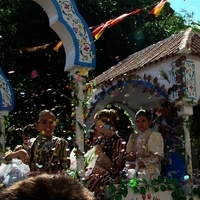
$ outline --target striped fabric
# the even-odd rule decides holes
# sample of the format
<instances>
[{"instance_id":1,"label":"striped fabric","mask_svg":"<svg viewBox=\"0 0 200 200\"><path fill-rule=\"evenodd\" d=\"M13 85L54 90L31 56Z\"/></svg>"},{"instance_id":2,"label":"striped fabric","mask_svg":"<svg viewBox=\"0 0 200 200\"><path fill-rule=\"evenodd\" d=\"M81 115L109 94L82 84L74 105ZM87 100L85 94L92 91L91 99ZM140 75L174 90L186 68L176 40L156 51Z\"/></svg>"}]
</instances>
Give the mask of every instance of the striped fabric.
<instances>
[{"instance_id":1,"label":"striped fabric","mask_svg":"<svg viewBox=\"0 0 200 200\"><path fill-rule=\"evenodd\" d=\"M105 186L110 183L118 183L120 178L120 171L124 168L125 164L126 144L126 142L121 138L116 135L115 135L111 137L105 142L103 152L104 150L104 154L98 158L94 167L91 174L87 177L86 184L89 189L95 193L95 196L101 198L104 193Z\"/></svg>"}]
</instances>

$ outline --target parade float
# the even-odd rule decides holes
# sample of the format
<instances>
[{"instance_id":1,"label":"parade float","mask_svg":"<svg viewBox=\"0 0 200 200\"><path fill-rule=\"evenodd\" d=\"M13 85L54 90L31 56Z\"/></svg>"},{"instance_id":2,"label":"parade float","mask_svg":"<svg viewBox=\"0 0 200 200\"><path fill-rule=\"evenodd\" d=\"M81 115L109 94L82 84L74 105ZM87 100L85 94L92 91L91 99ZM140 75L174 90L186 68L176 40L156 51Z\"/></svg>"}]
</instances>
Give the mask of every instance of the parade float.
<instances>
[{"instance_id":1,"label":"parade float","mask_svg":"<svg viewBox=\"0 0 200 200\"><path fill-rule=\"evenodd\" d=\"M81 127L84 127L84 120L88 129L92 123L93 115L99 110L104 108L109 104L115 104L122 108L129 115L130 119L134 119L134 110L141 107L147 109L158 107L159 99L169 99L174 102L180 108L179 115L187 120L188 117L193 114L193 106L199 99L200 94L199 85L199 70L200 61L199 57L200 53L200 36L190 28L155 44L150 46L143 50L133 54L126 59L89 82L87 80L88 71L95 67L95 51L94 42L90 31L87 25L79 13L73 0L33 0L43 7L48 16L50 27L57 33L61 40L64 47L66 58L66 62L65 71L69 71L71 75L75 90L74 94L77 100L76 114L76 143L80 152L84 152L84 133ZM135 199L139 200L154 199L177 199L199 199L200 193L198 186L192 188L192 194L186 197L184 186L188 189L193 185L191 178L192 172L190 134L186 126L184 126L186 155L187 163L187 174L189 178L182 187L177 180L169 178L164 179L160 177L148 183L145 179L141 181L136 179L124 180L118 185L109 185L106 195L106 199ZM83 154L79 154L77 158L77 170L79 177L84 178L84 165ZM85 102L88 106L85 110ZM83 94L88 93L87 97Z\"/></svg>"}]
</instances>

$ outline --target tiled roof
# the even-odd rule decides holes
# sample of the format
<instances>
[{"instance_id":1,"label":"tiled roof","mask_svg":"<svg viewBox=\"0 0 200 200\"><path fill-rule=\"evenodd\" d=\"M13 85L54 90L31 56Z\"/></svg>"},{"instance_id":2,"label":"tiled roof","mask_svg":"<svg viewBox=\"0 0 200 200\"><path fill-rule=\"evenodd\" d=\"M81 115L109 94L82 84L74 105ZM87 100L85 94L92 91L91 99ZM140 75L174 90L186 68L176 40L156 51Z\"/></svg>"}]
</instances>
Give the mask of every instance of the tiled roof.
<instances>
[{"instance_id":1,"label":"tiled roof","mask_svg":"<svg viewBox=\"0 0 200 200\"><path fill-rule=\"evenodd\" d=\"M144 49L131 55L127 58L116 65L112 67L95 78L96 84L99 85L104 82L110 80L114 79L119 78L125 74L135 72L135 71L149 66L153 63L155 63L171 57L177 54L191 54L200 56L200 34L196 33L192 28L189 28L183 31L182 31L175 35L170 36L170 37L163 40Z\"/></svg>"}]
</instances>

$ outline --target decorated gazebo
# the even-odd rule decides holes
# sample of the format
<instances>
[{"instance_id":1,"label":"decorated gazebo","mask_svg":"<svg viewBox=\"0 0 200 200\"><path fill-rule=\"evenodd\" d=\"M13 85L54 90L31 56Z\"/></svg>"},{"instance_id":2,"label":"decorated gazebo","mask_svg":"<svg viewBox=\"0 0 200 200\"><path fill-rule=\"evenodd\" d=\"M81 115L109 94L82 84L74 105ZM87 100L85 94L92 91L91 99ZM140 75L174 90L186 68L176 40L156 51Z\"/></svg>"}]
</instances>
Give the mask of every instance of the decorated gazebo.
<instances>
[{"instance_id":1,"label":"decorated gazebo","mask_svg":"<svg viewBox=\"0 0 200 200\"><path fill-rule=\"evenodd\" d=\"M96 112L104 108L109 104L116 104L125 110L134 121L135 110L141 108L148 109L159 107L159 100L166 99L173 101L179 109L179 116L183 117L187 120L188 117L193 114L193 106L198 102L200 95L200 80L199 76L200 72L200 34L196 33L192 28L189 28L177 34L165 39L142 50L131 55L127 58L95 78L96 90L92 96L89 105L88 118L86 122L89 128L92 123L93 117ZM190 134L185 124L184 127L184 136L187 160L187 173L192 175L192 163L191 159L188 162L188 158L191 158L191 154ZM165 199L170 199L169 193L165 192ZM163 198L163 194L157 195L159 199ZM130 199L130 195L125 199ZM138 200L142 197L137 196Z\"/></svg>"}]
</instances>

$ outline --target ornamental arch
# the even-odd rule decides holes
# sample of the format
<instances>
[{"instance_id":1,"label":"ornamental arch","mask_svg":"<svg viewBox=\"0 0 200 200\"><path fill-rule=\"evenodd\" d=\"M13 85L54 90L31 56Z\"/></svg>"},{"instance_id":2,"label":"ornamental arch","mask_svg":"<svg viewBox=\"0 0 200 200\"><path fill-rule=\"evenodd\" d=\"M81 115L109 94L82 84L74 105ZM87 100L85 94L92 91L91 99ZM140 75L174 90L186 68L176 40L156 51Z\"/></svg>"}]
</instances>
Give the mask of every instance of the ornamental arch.
<instances>
[{"instance_id":1,"label":"ornamental arch","mask_svg":"<svg viewBox=\"0 0 200 200\"><path fill-rule=\"evenodd\" d=\"M95 47L93 38L89 28L82 17L78 11L74 0L33 0L37 3L45 10L49 19L49 25L57 34L60 38L65 50L65 66L64 71L69 71L73 77L78 89L77 96L81 103L83 100L83 79L79 80L75 79L75 73L82 70L86 76L88 71L94 68L96 59L95 54ZM83 125L83 120L82 116L83 114L83 110L82 105L78 105L76 111L76 143L81 151L84 152L84 136L82 131L79 126L79 124ZM77 170L80 176L84 176L84 164L83 155L77 159Z\"/></svg>"},{"instance_id":2,"label":"ornamental arch","mask_svg":"<svg viewBox=\"0 0 200 200\"><path fill-rule=\"evenodd\" d=\"M93 69L95 66L96 57L95 59L95 47L93 39L89 28L84 20L78 11L74 0L33 0L37 3L43 8L47 15L49 19L49 25L57 34L60 38L63 44L65 52L65 66L64 71L70 71L77 68L77 67Z\"/></svg>"}]
</instances>

